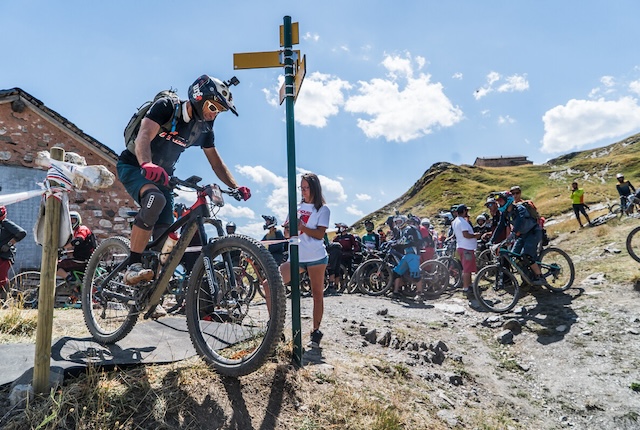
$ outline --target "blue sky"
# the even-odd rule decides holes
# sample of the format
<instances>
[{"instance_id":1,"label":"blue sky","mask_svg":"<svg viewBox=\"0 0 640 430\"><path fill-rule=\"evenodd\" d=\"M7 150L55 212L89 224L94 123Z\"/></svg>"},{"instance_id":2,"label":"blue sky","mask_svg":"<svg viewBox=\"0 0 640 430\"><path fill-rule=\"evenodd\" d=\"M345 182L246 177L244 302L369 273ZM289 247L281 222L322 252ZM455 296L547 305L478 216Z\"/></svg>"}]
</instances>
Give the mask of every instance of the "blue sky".
<instances>
[{"instance_id":1,"label":"blue sky","mask_svg":"<svg viewBox=\"0 0 640 430\"><path fill-rule=\"evenodd\" d=\"M638 54L640 3L633 0L599 1L356 1L244 1L234 2L190 1L115 1L107 2L25 0L0 3L3 20L3 64L0 68L0 88L20 87L118 153L124 148L122 130L135 109L161 89L172 87L185 99L188 86L204 72L225 80L236 74L242 84L232 89L239 117L224 113L215 121L216 146L239 183L250 187L254 196L246 203L229 202L219 215L238 224L240 232L262 238L262 214L275 214L281 223L287 214L287 181L285 108L276 102L283 69L233 70L233 53L279 50L278 28L287 14L300 25L300 44L295 47L307 56L307 74L295 107L297 169L320 174L333 222L352 223L400 196L436 161L472 164L477 156L525 155L536 164L568 152L603 146L640 131L640 58ZM189 149L181 158L176 172L182 178L195 173L209 182L218 182L199 149Z\"/></svg>"}]
</instances>

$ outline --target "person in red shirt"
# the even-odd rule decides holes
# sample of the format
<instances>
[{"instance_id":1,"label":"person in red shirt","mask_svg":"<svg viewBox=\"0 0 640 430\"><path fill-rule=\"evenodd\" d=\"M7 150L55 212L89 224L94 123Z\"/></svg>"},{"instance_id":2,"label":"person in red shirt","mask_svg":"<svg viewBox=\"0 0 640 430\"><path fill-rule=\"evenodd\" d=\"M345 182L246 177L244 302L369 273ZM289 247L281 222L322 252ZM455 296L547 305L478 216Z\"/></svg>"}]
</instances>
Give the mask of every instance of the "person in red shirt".
<instances>
[{"instance_id":1,"label":"person in red shirt","mask_svg":"<svg viewBox=\"0 0 640 430\"><path fill-rule=\"evenodd\" d=\"M96 239L90 228L82 224L82 220L80 214L75 211L70 211L70 216L73 229L73 237L64 247L67 251L67 257L58 261L58 265L57 276L61 278L66 278L68 282L74 283L75 279L71 271L79 271L84 272L89 259L95 248L96 244Z\"/></svg>"},{"instance_id":2,"label":"person in red shirt","mask_svg":"<svg viewBox=\"0 0 640 430\"><path fill-rule=\"evenodd\" d=\"M424 246L420 255L420 259L421 263L434 259L435 255L435 242L432 235L431 228L430 230L431 224L429 218L423 218L420 223L420 232L422 236Z\"/></svg>"}]
</instances>

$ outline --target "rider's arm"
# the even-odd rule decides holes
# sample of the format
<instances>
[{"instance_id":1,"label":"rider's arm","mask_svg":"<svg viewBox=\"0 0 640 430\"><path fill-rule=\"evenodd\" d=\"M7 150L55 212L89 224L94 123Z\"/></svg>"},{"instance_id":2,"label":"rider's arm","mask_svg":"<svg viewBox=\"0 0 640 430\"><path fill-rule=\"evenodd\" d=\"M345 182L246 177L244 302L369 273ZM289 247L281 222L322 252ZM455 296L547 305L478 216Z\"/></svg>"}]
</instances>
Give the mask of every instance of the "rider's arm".
<instances>
[{"instance_id":1,"label":"rider's arm","mask_svg":"<svg viewBox=\"0 0 640 430\"><path fill-rule=\"evenodd\" d=\"M324 235L327 228L326 226L318 226L314 229L309 228L302 220L298 220L298 228L300 232L305 234L316 239L321 240L324 238Z\"/></svg>"},{"instance_id":2,"label":"rider's arm","mask_svg":"<svg viewBox=\"0 0 640 430\"><path fill-rule=\"evenodd\" d=\"M202 148L213 170L218 178L225 184L229 187L236 190L238 186L233 176L220 156L216 148L214 147L207 148Z\"/></svg>"},{"instance_id":3,"label":"rider's arm","mask_svg":"<svg viewBox=\"0 0 640 430\"><path fill-rule=\"evenodd\" d=\"M140 129L135 140L135 154L139 164L148 163L152 162L151 148L150 147L151 142L160 131L160 125L151 119L144 117L141 123Z\"/></svg>"},{"instance_id":4,"label":"rider's arm","mask_svg":"<svg viewBox=\"0 0 640 430\"><path fill-rule=\"evenodd\" d=\"M631 181L627 181L627 182L629 186L633 191L635 194L636 190L635 187L629 182Z\"/></svg>"}]
</instances>

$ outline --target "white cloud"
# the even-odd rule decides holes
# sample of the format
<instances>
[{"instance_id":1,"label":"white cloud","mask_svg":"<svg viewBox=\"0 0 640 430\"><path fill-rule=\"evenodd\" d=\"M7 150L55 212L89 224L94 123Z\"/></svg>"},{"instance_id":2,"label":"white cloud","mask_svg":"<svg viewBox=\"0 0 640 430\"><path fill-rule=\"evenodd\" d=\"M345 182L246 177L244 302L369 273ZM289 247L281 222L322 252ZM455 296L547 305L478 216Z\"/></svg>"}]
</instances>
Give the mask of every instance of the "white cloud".
<instances>
[{"instance_id":1,"label":"white cloud","mask_svg":"<svg viewBox=\"0 0 640 430\"><path fill-rule=\"evenodd\" d=\"M509 92L521 92L529 89L529 83L526 77L526 74L520 75L515 74L504 78L504 83L500 83L497 88L493 85L503 81L502 75L497 72L493 71L487 75L486 79L487 83L482 87L476 90L473 95L476 100L478 100L495 91L502 93Z\"/></svg>"},{"instance_id":2,"label":"white cloud","mask_svg":"<svg viewBox=\"0 0 640 430\"><path fill-rule=\"evenodd\" d=\"M459 107L454 107L444 93L442 83L430 83L431 75L420 73L414 78L414 69L410 54L405 57L387 56L382 63L389 73L387 79L376 78L367 82L359 81L358 95L349 97L344 106L346 112L361 113L371 116L371 119L357 118L358 127L370 138L382 137L389 141L404 142L430 134L434 128L451 126L462 120L463 114ZM405 88L401 90L397 81L402 78L407 80ZM418 56L418 70L425 61Z\"/></svg>"},{"instance_id":3,"label":"white cloud","mask_svg":"<svg viewBox=\"0 0 640 430\"><path fill-rule=\"evenodd\" d=\"M632 81L629 85L629 91L630 91L639 95L640 95L640 80L636 80L638 81Z\"/></svg>"},{"instance_id":4,"label":"white cloud","mask_svg":"<svg viewBox=\"0 0 640 430\"><path fill-rule=\"evenodd\" d=\"M612 76L602 76L600 80L601 82L604 86L609 88L614 86L615 84L615 78Z\"/></svg>"},{"instance_id":5,"label":"white cloud","mask_svg":"<svg viewBox=\"0 0 640 430\"><path fill-rule=\"evenodd\" d=\"M351 88L351 86L348 82L327 74L323 74L318 72L314 72L305 78L296 103L295 120L302 125L312 126L322 128L326 126L329 117L337 115L340 108L344 103L345 98L343 92Z\"/></svg>"},{"instance_id":6,"label":"white cloud","mask_svg":"<svg viewBox=\"0 0 640 430\"><path fill-rule=\"evenodd\" d=\"M365 215L363 211L359 210L355 205L351 205L346 208L347 213L361 217Z\"/></svg>"},{"instance_id":7,"label":"white cloud","mask_svg":"<svg viewBox=\"0 0 640 430\"><path fill-rule=\"evenodd\" d=\"M640 108L636 99L629 97L623 97L616 101L607 101L600 99L596 101L571 99L565 106L556 106L545 113L542 118L544 125L545 132L542 142L541 152L554 153L577 149L604 139L613 139L636 132L640 127Z\"/></svg>"},{"instance_id":8,"label":"white cloud","mask_svg":"<svg viewBox=\"0 0 640 430\"><path fill-rule=\"evenodd\" d=\"M262 188L266 188L269 194L265 200L265 205L276 217L280 224L287 218L289 205L288 182L287 178L279 176L270 171L262 166L246 166L236 166L236 171L243 176L248 178L257 184ZM332 206L344 203L347 199L347 196L340 181L332 179L318 173L327 205ZM300 183L300 176L309 170L299 168L296 177L296 184ZM299 191L297 192L296 201L300 199ZM257 217L252 213L251 220ZM241 214L243 215L248 218L247 214Z\"/></svg>"},{"instance_id":9,"label":"white cloud","mask_svg":"<svg viewBox=\"0 0 640 430\"><path fill-rule=\"evenodd\" d=\"M500 115L498 119L498 124L511 124L515 123L515 120L508 115L504 116Z\"/></svg>"},{"instance_id":10,"label":"white cloud","mask_svg":"<svg viewBox=\"0 0 640 430\"><path fill-rule=\"evenodd\" d=\"M462 80L463 78L463 74L460 72L458 72L453 75L452 74L452 78L458 80Z\"/></svg>"},{"instance_id":11,"label":"white cloud","mask_svg":"<svg viewBox=\"0 0 640 430\"><path fill-rule=\"evenodd\" d=\"M312 41L317 42L320 38L319 34L307 32L303 35L303 40L308 41Z\"/></svg>"},{"instance_id":12,"label":"white cloud","mask_svg":"<svg viewBox=\"0 0 640 430\"><path fill-rule=\"evenodd\" d=\"M357 200L362 201L371 200L372 198L370 195L366 194L358 194L357 192L356 196Z\"/></svg>"}]
</instances>

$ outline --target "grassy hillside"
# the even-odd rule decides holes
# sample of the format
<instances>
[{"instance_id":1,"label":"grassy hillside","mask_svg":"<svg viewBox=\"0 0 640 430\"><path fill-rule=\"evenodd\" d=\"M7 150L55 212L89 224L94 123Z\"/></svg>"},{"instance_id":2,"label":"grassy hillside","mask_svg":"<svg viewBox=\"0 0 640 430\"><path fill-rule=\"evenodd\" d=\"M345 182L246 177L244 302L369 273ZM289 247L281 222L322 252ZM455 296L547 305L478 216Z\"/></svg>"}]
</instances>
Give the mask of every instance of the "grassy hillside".
<instances>
[{"instance_id":1,"label":"grassy hillside","mask_svg":"<svg viewBox=\"0 0 640 430\"><path fill-rule=\"evenodd\" d=\"M486 168L463 165L459 166L444 162L434 163L410 189L398 198L376 211L364 217L354 224L355 230L360 233L364 231L363 225L364 219L372 219L377 227L383 224L389 215L394 214L394 208L405 214L410 212L421 217L428 217L433 220L440 211L447 210L454 204L464 203L470 207L470 214L474 217L485 210L484 206L487 196L496 191L508 189L517 184L523 189L523 198L533 200L543 216L551 218L571 210L571 204L569 186L575 179L585 191L585 202L589 205L602 202L617 201L618 197L615 187L615 175L620 171L635 185L640 186L640 133L602 148L568 154L551 160L544 164L497 168Z\"/></svg>"}]
</instances>

